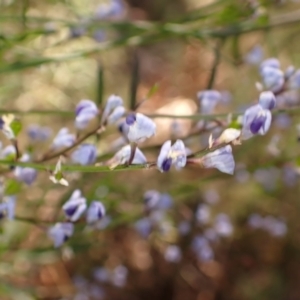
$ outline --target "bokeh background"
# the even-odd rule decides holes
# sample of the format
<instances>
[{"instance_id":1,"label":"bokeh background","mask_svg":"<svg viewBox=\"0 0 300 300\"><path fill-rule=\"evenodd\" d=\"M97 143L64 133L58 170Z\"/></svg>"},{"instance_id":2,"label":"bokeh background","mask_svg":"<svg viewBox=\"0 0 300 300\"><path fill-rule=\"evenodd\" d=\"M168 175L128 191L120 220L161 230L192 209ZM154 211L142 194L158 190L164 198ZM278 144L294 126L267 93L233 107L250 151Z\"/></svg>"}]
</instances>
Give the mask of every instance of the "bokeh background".
<instances>
[{"instance_id":1,"label":"bokeh background","mask_svg":"<svg viewBox=\"0 0 300 300\"><path fill-rule=\"evenodd\" d=\"M26 300L33 299L85 299L136 300L143 299L233 300L300 299L300 251L299 145L297 108L300 100L297 90L290 97L288 112L276 113L271 129L266 136L257 136L233 148L237 168L233 177L214 170L191 168L162 174L155 170L144 170L97 173L68 172L69 188L58 186L49 181L47 172L41 172L37 180L30 188L15 183L11 174L3 175L7 193L18 193L15 221L1 220L0 251L0 299ZM74 108L81 99L92 99L101 107L111 93L120 95L129 107L142 100L154 86L156 92L139 108L140 112L191 115L199 112L198 91L215 88L223 93L225 101L214 113L225 114L241 111L256 101L259 93L255 85L260 80L258 63L263 59L276 56L284 69L291 65L300 68L300 5L297 1L195 0L129 0L125 1L79 0L0 0L0 112L14 111L24 125L19 137L19 146L22 152L31 151L36 158L46 151L50 143L33 143L28 137L26 128L33 124L50 127L53 137L60 128L67 127L74 131ZM99 199L105 204L108 216L97 230L88 229L83 222L76 223L76 232L63 247L55 250L46 233L47 227L62 219L61 207L75 189L80 189L88 200ZM192 119L155 119L160 132L141 147L150 162L155 160L161 144L169 138L183 137L187 146L195 151L207 145L209 132L194 133L198 122ZM90 138L97 146L100 161L112 156L121 143L118 128L110 127L100 139ZM145 209L144 193L154 189L164 204L153 212ZM9 143L1 136L3 146Z\"/></svg>"}]
</instances>

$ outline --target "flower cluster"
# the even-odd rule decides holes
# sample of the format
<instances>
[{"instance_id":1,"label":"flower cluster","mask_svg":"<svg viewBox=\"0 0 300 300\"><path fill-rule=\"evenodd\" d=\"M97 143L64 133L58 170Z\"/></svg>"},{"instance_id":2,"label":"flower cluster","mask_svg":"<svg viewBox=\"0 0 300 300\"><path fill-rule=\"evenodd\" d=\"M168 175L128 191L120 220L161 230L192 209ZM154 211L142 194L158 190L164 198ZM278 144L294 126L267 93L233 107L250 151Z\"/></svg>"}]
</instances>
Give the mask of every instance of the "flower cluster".
<instances>
[{"instance_id":1,"label":"flower cluster","mask_svg":"<svg viewBox=\"0 0 300 300\"><path fill-rule=\"evenodd\" d=\"M125 108L123 99L117 95L110 95L102 109L91 100L85 99L80 101L75 108L75 116L74 125L76 134L65 127L60 129L54 137L49 147L49 151L39 159L31 158L31 152L20 152L16 138L19 131L19 120L12 115L3 116L0 120L0 128L5 135L12 143L0 151L0 159L16 162L16 166L12 167L14 176L17 181L30 185L36 180L37 172L32 163L39 162L58 158L56 166L49 169L51 181L65 186L69 184L63 174L63 163L68 162L84 166L89 165L95 165L111 169L124 168L130 165L138 165L142 168L155 168L163 173L170 171L173 165L177 171L191 165L206 168L215 168L226 174L234 174L235 164L232 147L256 135L264 135L269 131L272 120L272 111L277 107L280 96L288 90L300 86L299 82L300 72L290 66L284 73L280 68L280 63L277 59L271 58L260 62L260 73L265 91L260 92L257 103L249 107L236 120L229 115L227 121L221 121L216 118L204 117L199 128L199 122L194 128L210 132L210 137L205 139L206 147L198 152L193 152L184 144L190 142L184 138L174 141L170 140L164 141L155 162L149 162L141 149L143 143L154 136L159 128L156 123L148 116L136 111L129 111ZM93 200L88 207L86 198L82 196L80 190L75 190L70 198L62 207L66 220L57 223L49 229L49 235L53 240L56 247L60 246L74 233L74 223L80 220L85 212L87 224L97 228L104 228L109 224L110 218L105 218L105 208L101 202ZM151 190L144 194L144 210L146 215L135 223L135 227L141 235L147 237L155 227L165 234L172 227L165 217L166 211L172 206L172 198L167 194L163 194ZM229 217L223 213L215 217L214 224L195 243L194 249L198 251L200 256L211 257L209 247L211 240L224 236L230 236L233 230ZM102 147L90 142L88 138L103 133L109 125L116 125L122 135L122 144L110 159L101 161ZM204 90L197 94L200 103L199 110L203 115L212 114L216 111L219 105L227 103L230 97L228 93L215 90ZM27 131L31 141L45 142L50 136L51 132L50 128L31 125ZM196 211L195 218L198 224L205 226L211 223L211 207L207 204L200 204ZM168 261L180 261L180 250L170 243L165 249L165 256ZM1 204L1 216L7 215L10 219L15 202L5 201ZM190 230L191 224L183 220L178 226L178 230L184 234ZM110 17L113 10L119 10L121 2L115 1L115 6L106 11L101 18ZM273 153L277 152L276 141L268 148ZM254 173L254 177L260 182L262 177L259 173ZM258 63L259 58L249 57L247 58ZM91 123L96 124L93 130L89 131ZM204 249L202 254L197 250ZM218 138L213 137L217 132ZM215 123L212 128L210 123Z\"/></svg>"},{"instance_id":2,"label":"flower cluster","mask_svg":"<svg viewBox=\"0 0 300 300\"><path fill-rule=\"evenodd\" d=\"M251 228L256 229L260 229L264 230L274 237L280 237L285 236L285 235L287 231L287 226L284 220L279 219L272 216L266 216L264 217L259 214L255 213L255 214L250 215L248 219L248 224Z\"/></svg>"},{"instance_id":3,"label":"flower cluster","mask_svg":"<svg viewBox=\"0 0 300 300\"><path fill-rule=\"evenodd\" d=\"M276 106L276 100L275 96L272 92L268 91L266 92L262 92L260 95L258 104L252 106L246 110L243 116L243 125L242 129L241 138L245 140L250 138L255 135L265 135L268 131L271 125L272 117L271 110Z\"/></svg>"},{"instance_id":4,"label":"flower cluster","mask_svg":"<svg viewBox=\"0 0 300 300\"><path fill-rule=\"evenodd\" d=\"M86 221L88 225L93 225L100 221L105 217L106 211L104 205L99 201L92 201L88 207L86 202L86 198L83 197L80 190L75 190L72 194L70 198L62 207L65 217L66 221L62 223L61 222L57 223L52 227L48 231L48 235L53 241L55 247L59 247L73 234L74 230L74 226L73 222L77 222L82 216L85 211L86 213Z\"/></svg>"}]
</instances>

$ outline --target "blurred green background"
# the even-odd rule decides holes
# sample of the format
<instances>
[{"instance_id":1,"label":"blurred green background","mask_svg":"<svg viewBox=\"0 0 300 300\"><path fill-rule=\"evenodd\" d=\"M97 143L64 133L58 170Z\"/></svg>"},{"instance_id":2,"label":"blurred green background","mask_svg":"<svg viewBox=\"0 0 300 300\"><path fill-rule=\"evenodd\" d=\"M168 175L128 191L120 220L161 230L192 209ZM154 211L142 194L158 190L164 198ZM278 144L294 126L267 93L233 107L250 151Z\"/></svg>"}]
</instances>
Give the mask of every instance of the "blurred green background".
<instances>
[{"instance_id":1,"label":"blurred green background","mask_svg":"<svg viewBox=\"0 0 300 300\"><path fill-rule=\"evenodd\" d=\"M45 172L39 174L38 181L31 187L19 186L15 221L1 221L0 249L0 299L26 300L33 299L85 299L136 300L143 299L233 300L300 299L300 237L299 232L300 196L298 172L299 142L297 127L299 115L291 109L288 114L277 114L271 129L266 136L256 136L233 149L237 169L233 177L214 170L191 168L162 174L155 170L144 170L97 173L68 173L69 187L55 186L48 180L49 175ZM199 104L196 95L198 91L213 88L230 94L231 101L217 108L216 113L238 112L255 102L259 93L254 84L260 80L258 66L248 63L246 56L255 46L260 45L264 58L277 57L285 70L290 64L300 69L300 4L296 1L254 0L126 0L111 15L103 17L103 12L112 2L97 0L51 0L45 1L23 0L0 0L0 112L14 111L24 125L19 138L20 149L32 151L35 158L48 149L46 144L31 144L26 133L26 127L33 123L51 127L53 135L62 127L74 128L74 108L81 99L92 99L101 107L111 93L120 95L129 107L145 98L148 92L157 85L157 90L139 109L144 113L197 114ZM73 236L61 249L54 249L45 232L48 226L61 219L61 206L69 197L74 189L81 189L88 200L99 199L104 203L111 221L105 229L90 230L80 221ZM170 194L174 205L158 216L150 234L144 237L137 231L138 221L150 215L144 209L143 195L148 189ZM214 255L210 259L200 258L192 248L193 240L214 227L215 218L220 213L228 215L232 229L227 237L221 236L209 246ZM159 128L159 134L141 147L151 162L156 159L160 145L174 134L172 119L155 119ZM91 136L90 141L96 142L100 157L110 157L116 148L116 141L120 135L113 126L97 141ZM185 139L187 146L194 150L206 147L208 136L206 132ZM181 250L181 260L175 263L166 258L166 249L171 245L178 245ZM204 204L211 214L205 224L197 221L198 204ZM195 120L177 120L181 129L186 137L196 125ZM264 228L255 229L250 223L254 213L266 218ZM299 94L295 93L291 106L297 107L300 101ZM11 174L3 175L3 180L12 181ZM278 232L274 219L282 222ZM182 234L183 226L190 227L186 234ZM3 144L9 143L1 136Z\"/></svg>"}]
</instances>

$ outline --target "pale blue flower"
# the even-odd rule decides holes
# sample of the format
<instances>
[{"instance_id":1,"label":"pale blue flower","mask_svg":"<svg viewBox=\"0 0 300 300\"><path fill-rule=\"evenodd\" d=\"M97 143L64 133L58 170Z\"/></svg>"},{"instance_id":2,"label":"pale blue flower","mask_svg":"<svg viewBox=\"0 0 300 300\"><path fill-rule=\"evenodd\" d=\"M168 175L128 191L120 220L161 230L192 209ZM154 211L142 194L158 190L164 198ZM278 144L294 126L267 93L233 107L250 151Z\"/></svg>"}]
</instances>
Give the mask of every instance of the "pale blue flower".
<instances>
[{"instance_id":1,"label":"pale blue flower","mask_svg":"<svg viewBox=\"0 0 300 300\"><path fill-rule=\"evenodd\" d=\"M14 196L5 196L4 198L4 202L2 203L0 203L0 220L5 217L9 220L13 220L14 219L15 211L15 207L16 197Z\"/></svg>"},{"instance_id":2,"label":"pale blue flower","mask_svg":"<svg viewBox=\"0 0 300 300\"><path fill-rule=\"evenodd\" d=\"M182 253L180 248L176 245L170 245L165 249L164 256L165 260L172 263L176 263L180 262L180 261L182 257Z\"/></svg>"},{"instance_id":3,"label":"pale blue flower","mask_svg":"<svg viewBox=\"0 0 300 300\"><path fill-rule=\"evenodd\" d=\"M242 134L241 136L243 140L248 139L257 134L261 135L265 135L269 129L271 124L272 116L271 112L267 109L264 109L260 104L252 106L245 111L243 118L243 123Z\"/></svg>"},{"instance_id":4,"label":"pale blue flower","mask_svg":"<svg viewBox=\"0 0 300 300\"><path fill-rule=\"evenodd\" d=\"M256 213L252 214L251 214L248 219L248 224L251 228L255 229L258 229L262 227L263 225L263 217Z\"/></svg>"},{"instance_id":5,"label":"pale blue flower","mask_svg":"<svg viewBox=\"0 0 300 300\"><path fill-rule=\"evenodd\" d=\"M267 67L275 69L280 69L280 61L276 58L271 58L264 60L260 65L260 71L264 70L262 69L266 67Z\"/></svg>"},{"instance_id":6,"label":"pale blue flower","mask_svg":"<svg viewBox=\"0 0 300 300\"><path fill-rule=\"evenodd\" d=\"M233 226L230 220L229 216L223 213L221 213L216 216L215 221L214 228L217 233L221 236L227 237L232 235L233 231Z\"/></svg>"},{"instance_id":7,"label":"pale blue flower","mask_svg":"<svg viewBox=\"0 0 300 300\"><path fill-rule=\"evenodd\" d=\"M16 196L5 196L4 199L5 199L5 203L7 208L6 209L7 215L7 219L11 220L14 219L15 212Z\"/></svg>"},{"instance_id":8,"label":"pale blue flower","mask_svg":"<svg viewBox=\"0 0 300 300\"><path fill-rule=\"evenodd\" d=\"M119 17L124 13L125 7L124 2L123 4L122 0L111 0L107 3L104 3L100 4L96 10L95 15L95 19L99 20L103 20L108 19Z\"/></svg>"},{"instance_id":9,"label":"pale blue flower","mask_svg":"<svg viewBox=\"0 0 300 300\"><path fill-rule=\"evenodd\" d=\"M37 176L37 172L35 169L28 167L24 167L16 166L14 173L15 176L18 181L23 182L28 185L31 185L35 180ZM21 158L20 161L23 162L28 162L30 161L30 157L28 154L24 154Z\"/></svg>"},{"instance_id":10,"label":"pale blue flower","mask_svg":"<svg viewBox=\"0 0 300 300\"><path fill-rule=\"evenodd\" d=\"M263 47L262 49L261 45L256 45L247 53L244 59L246 63L253 65L258 65L262 62L264 54L263 53Z\"/></svg>"},{"instance_id":11,"label":"pale blue flower","mask_svg":"<svg viewBox=\"0 0 300 300\"><path fill-rule=\"evenodd\" d=\"M94 163L95 163L97 155L97 150L95 146L90 144L81 144L71 155L71 160L75 163L77 163L81 165L90 165Z\"/></svg>"},{"instance_id":12,"label":"pale blue flower","mask_svg":"<svg viewBox=\"0 0 300 300\"><path fill-rule=\"evenodd\" d=\"M12 159L16 157L16 149L13 145L9 145L7 146L2 150L1 150L0 155L1 159ZM1 146L0 148L1 149Z\"/></svg>"},{"instance_id":13,"label":"pale blue flower","mask_svg":"<svg viewBox=\"0 0 300 300\"><path fill-rule=\"evenodd\" d=\"M59 247L71 237L74 231L74 225L71 223L66 222L64 223L57 223L48 230L48 236L53 240L55 249L56 248Z\"/></svg>"},{"instance_id":14,"label":"pale blue flower","mask_svg":"<svg viewBox=\"0 0 300 300\"><path fill-rule=\"evenodd\" d=\"M263 220L262 228L266 230L268 232L273 236L277 237L281 237L285 235L287 231L287 227L286 223L282 220L279 220L272 216L266 216Z\"/></svg>"},{"instance_id":15,"label":"pale blue flower","mask_svg":"<svg viewBox=\"0 0 300 300\"><path fill-rule=\"evenodd\" d=\"M113 271L111 275L111 278L112 284L118 287L122 287L125 286L127 279L128 274L128 270L125 266L121 265L118 265Z\"/></svg>"},{"instance_id":16,"label":"pale blue flower","mask_svg":"<svg viewBox=\"0 0 300 300\"><path fill-rule=\"evenodd\" d=\"M130 145L126 145L114 155L114 156L108 163L108 164L112 169L119 165L125 164L128 163L131 155L131 147ZM133 164L145 164L147 161L147 159L139 148L136 148L135 151L134 157L132 163Z\"/></svg>"},{"instance_id":17,"label":"pale blue flower","mask_svg":"<svg viewBox=\"0 0 300 300\"><path fill-rule=\"evenodd\" d=\"M149 190L145 192L144 197L144 203L147 210L152 210L157 208L161 198L161 194L158 191L154 190Z\"/></svg>"},{"instance_id":18,"label":"pale blue flower","mask_svg":"<svg viewBox=\"0 0 300 300\"><path fill-rule=\"evenodd\" d=\"M208 240L203 236L196 236L193 240L192 244L192 248L196 254L198 259L201 261L209 261L213 259L214 257L214 253L210 245Z\"/></svg>"},{"instance_id":19,"label":"pale blue flower","mask_svg":"<svg viewBox=\"0 0 300 300\"><path fill-rule=\"evenodd\" d=\"M110 278L110 274L109 269L108 271L105 267L102 267L95 269L93 273L93 277L94 277L96 281L103 283L105 283L109 282Z\"/></svg>"},{"instance_id":20,"label":"pale blue flower","mask_svg":"<svg viewBox=\"0 0 300 300\"><path fill-rule=\"evenodd\" d=\"M67 128L64 128L60 129L53 141L52 146L53 149L56 149L68 147L72 146L75 142L76 138L74 134L69 133L69 129Z\"/></svg>"},{"instance_id":21,"label":"pale blue flower","mask_svg":"<svg viewBox=\"0 0 300 300\"><path fill-rule=\"evenodd\" d=\"M93 101L84 99L80 101L76 107L75 113L76 113L75 123L75 127L80 130L86 128L90 121L96 117L99 113L99 111L96 105Z\"/></svg>"},{"instance_id":22,"label":"pale blue flower","mask_svg":"<svg viewBox=\"0 0 300 300\"><path fill-rule=\"evenodd\" d=\"M285 80L284 77L284 73L279 69L271 67L265 67L261 69L261 74L263 81L265 88L274 92L278 92L283 88Z\"/></svg>"},{"instance_id":23,"label":"pale blue flower","mask_svg":"<svg viewBox=\"0 0 300 300\"><path fill-rule=\"evenodd\" d=\"M166 193L162 193L160 199L160 200L157 207L158 209L165 210L170 209L173 205L173 199L170 194Z\"/></svg>"},{"instance_id":24,"label":"pale blue flower","mask_svg":"<svg viewBox=\"0 0 300 300\"><path fill-rule=\"evenodd\" d=\"M146 217L137 221L134 226L136 230L142 237L147 238L150 234L152 230L152 224L148 217L147 219Z\"/></svg>"},{"instance_id":25,"label":"pale blue flower","mask_svg":"<svg viewBox=\"0 0 300 300\"><path fill-rule=\"evenodd\" d=\"M285 80L287 80L291 79L291 77L295 74L296 70L294 66L292 65L288 67L287 68L284 73Z\"/></svg>"},{"instance_id":26,"label":"pale blue flower","mask_svg":"<svg viewBox=\"0 0 300 300\"><path fill-rule=\"evenodd\" d=\"M87 210L86 215L86 220L88 224L91 224L97 222L103 218L105 216L106 210L102 202L98 201L93 201Z\"/></svg>"},{"instance_id":27,"label":"pale blue flower","mask_svg":"<svg viewBox=\"0 0 300 300\"><path fill-rule=\"evenodd\" d=\"M72 194L70 198L62 207L66 217L69 221L74 222L78 220L87 208L86 199L81 195L81 191L79 190L75 190Z\"/></svg>"},{"instance_id":28,"label":"pale blue flower","mask_svg":"<svg viewBox=\"0 0 300 300\"><path fill-rule=\"evenodd\" d=\"M201 112L204 114L211 114L215 108L218 103L222 100L222 96L220 92L215 90L203 90L205 91L198 92L197 95L198 99L200 102Z\"/></svg>"},{"instance_id":29,"label":"pale blue flower","mask_svg":"<svg viewBox=\"0 0 300 300\"><path fill-rule=\"evenodd\" d=\"M43 127L36 124L31 124L27 129L27 133L31 140L32 139L34 141L46 141L50 136L52 132L52 130L48 127Z\"/></svg>"},{"instance_id":30,"label":"pale blue flower","mask_svg":"<svg viewBox=\"0 0 300 300\"><path fill-rule=\"evenodd\" d=\"M231 174L231 176L234 172L235 164L234 159L232 153L232 149L230 145L226 145L228 146L223 147L205 155L201 160L202 163L205 168L215 168L224 173Z\"/></svg>"},{"instance_id":31,"label":"pale blue flower","mask_svg":"<svg viewBox=\"0 0 300 300\"><path fill-rule=\"evenodd\" d=\"M172 165L175 165L175 168L179 170L185 166L187 161L186 149L184 144L182 140L177 140L171 147L171 141L169 140L163 144L159 155L157 161L157 167L161 172L165 172L169 171Z\"/></svg>"},{"instance_id":32,"label":"pale blue flower","mask_svg":"<svg viewBox=\"0 0 300 300\"><path fill-rule=\"evenodd\" d=\"M93 36L94 40L98 42L99 43L103 42L105 40L106 36L106 32L104 30L98 29L100 30L96 30L93 34Z\"/></svg>"},{"instance_id":33,"label":"pale blue flower","mask_svg":"<svg viewBox=\"0 0 300 300\"><path fill-rule=\"evenodd\" d=\"M122 106L123 106L123 99L120 97L116 95L111 95L107 100L107 101L102 114L101 121L103 124L106 123L109 116L117 107Z\"/></svg>"},{"instance_id":34,"label":"pale blue flower","mask_svg":"<svg viewBox=\"0 0 300 300\"><path fill-rule=\"evenodd\" d=\"M210 220L210 214L211 214L209 205L205 204L202 204L198 205L195 216L196 216L196 219L199 224L207 224Z\"/></svg>"},{"instance_id":35,"label":"pale blue flower","mask_svg":"<svg viewBox=\"0 0 300 300\"><path fill-rule=\"evenodd\" d=\"M290 77L289 82L289 88L294 89L300 89L300 69L299 69Z\"/></svg>"},{"instance_id":36,"label":"pale blue flower","mask_svg":"<svg viewBox=\"0 0 300 300\"><path fill-rule=\"evenodd\" d=\"M117 107L116 107L108 117L107 120L107 124L113 124L120 120L121 117L125 114L126 110L123 106L119 106Z\"/></svg>"},{"instance_id":37,"label":"pale blue flower","mask_svg":"<svg viewBox=\"0 0 300 300\"><path fill-rule=\"evenodd\" d=\"M151 119L144 115L140 113L130 113L126 118L126 125L128 126L127 133L127 137L130 142L139 143L141 143L152 136L155 135L156 131L156 125Z\"/></svg>"},{"instance_id":38,"label":"pale blue flower","mask_svg":"<svg viewBox=\"0 0 300 300\"><path fill-rule=\"evenodd\" d=\"M271 110L275 107L276 103L276 98L273 92L267 91L263 92L262 92L259 97L259 105L260 105L265 109Z\"/></svg>"}]
</instances>

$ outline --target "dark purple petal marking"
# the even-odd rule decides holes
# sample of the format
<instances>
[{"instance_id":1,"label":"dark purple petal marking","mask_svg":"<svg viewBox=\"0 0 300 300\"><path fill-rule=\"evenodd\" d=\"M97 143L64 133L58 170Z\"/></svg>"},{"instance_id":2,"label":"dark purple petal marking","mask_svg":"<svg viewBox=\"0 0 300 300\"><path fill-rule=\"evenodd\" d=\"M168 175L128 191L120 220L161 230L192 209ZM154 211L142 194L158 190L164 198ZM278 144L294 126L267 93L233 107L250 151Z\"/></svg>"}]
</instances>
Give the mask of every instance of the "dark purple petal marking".
<instances>
[{"instance_id":1,"label":"dark purple petal marking","mask_svg":"<svg viewBox=\"0 0 300 300\"><path fill-rule=\"evenodd\" d=\"M129 125L133 125L135 123L136 119L136 118L135 114L129 114L126 118L126 124Z\"/></svg>"},{"instance_id":2,"label":"dark purple petal marking","mask_svg":"<svg viewBox=\"0 0 300 300\"><path fill-rule=\"evenodd\" d=\"M64 235L64 237L63 242L64 242L68 241L70 237L68 235Z\"/></svg>"},{"instance_id":3,"label":"dark purple petal marking","mask_svg":"<svg viewBox=\"0 0 300 300\"><path fill-rule=\"evenodd\" d=\"M76 116L78 116L82 110L86 108L87 104L86 103L82 103L82 104L77 105L75 112Z\"/></svg>"},{"instance_id":4,"label":"dark purple petal marking","mask_svg":"<svg viewBox=\"0 0 300 300\"><path fill-rule=\"evenodd\" d=\"M0 120L0 129L2 130L5 123L1 117Z\"/></svg>"},{"instance_id":5,"label":"dark purple petal marking","mask_svg":"<svg viewBox=\"0 0 300 300\"><path fill-rule=\"evenodd\" d=\"M257 134L262 126L263 126L266 120L266 116L259 116L257 117L251 122L250 126L250 130L252 133L253 134Z\"/></svg>"},{"instance_id":6,"label":"dark purple petal marking","mask_svg":"<svg viewBox=\"0 0 300 300\"><path fill-rule=\"evenodd\" d=\"M70 206L69 208L65 209L65 214L70 217L72 217L75 213L77 209L77 206Z\"/></svg>"},{"instance_id":7,"label":"dark purple petal marking","mask_svg":"<svg viewBox=\"0 0 300 300\"><path fill-rule=\"evenodd\" d=\"M97 214L99 219L103 218L104 214L103 216L103 212L101 208L99 208L98 213L99 214Z\"/></svg>"},{"instance_id":8,"label":"dark purple petal marking","mask_svg":"<svg viewBox=\"0 0 300 300\"><path fill-rule=\"evenodd\" d=\"M172 163L172 158L168 158L164 160L162 164L162 170L165 172L169 171L171 167Z\"/></svg>"}]
</instances>

